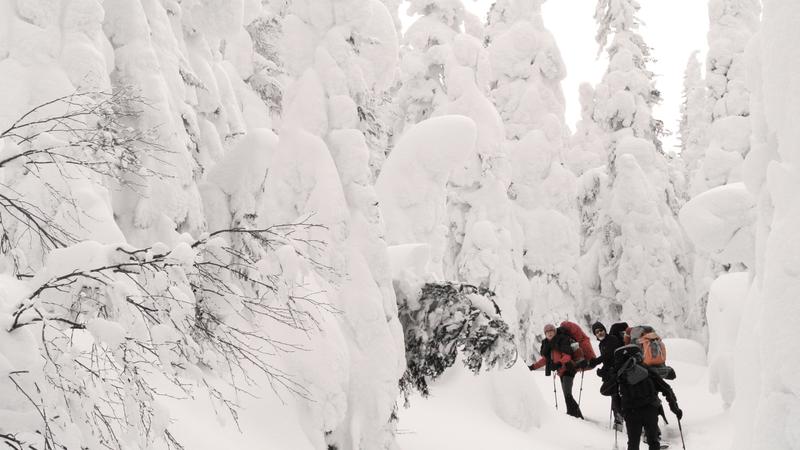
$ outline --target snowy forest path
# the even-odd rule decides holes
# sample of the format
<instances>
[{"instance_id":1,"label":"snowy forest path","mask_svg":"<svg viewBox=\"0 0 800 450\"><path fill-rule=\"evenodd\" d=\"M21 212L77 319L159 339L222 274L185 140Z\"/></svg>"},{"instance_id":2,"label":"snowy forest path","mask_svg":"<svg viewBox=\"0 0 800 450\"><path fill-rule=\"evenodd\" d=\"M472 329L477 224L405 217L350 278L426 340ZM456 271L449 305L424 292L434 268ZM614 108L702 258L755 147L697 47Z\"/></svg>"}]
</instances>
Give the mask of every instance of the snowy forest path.
<instances>
[{"instance_id":1,"label":"snowy forest path","mask_svg":"<svg viewBox=\"0 0 800 450\"><path fill-rule=\"evenodd\" d=\"M431 386L431 396L426 399L415 397L411 399L411 409L400 409L399 436L400 447L404 450L455 449L464 450L511 449L562 450L607 450L615 447L614 431L609 426L610 399L599 394L600 380L592 370L585 373L581 407L586 421L565 415L561 385L557 384L558 412L554 409L553 381L540 370L523 374L523 382L534 384L539 389L541 425L530 427L526 433L508 423L522 420L513 397L497 398L490 382L491 374L482 373L476 377L454 366L441 382ZM723 408L719 396L708 391L708 366L680 360L680 351L674 351L670 363L679 375L671 383L684 414L682 425L687 449L726 449L732 446L732 431L728 414ZM664 442L669 443L671 449L681 449L681 439L676 418L667 410L668 425L660 420ZM627 439L622 431L617 437L618 448L625 448ZM579 383L577 378L573 394L578 397Z\"/></svg>"}]
</instances>

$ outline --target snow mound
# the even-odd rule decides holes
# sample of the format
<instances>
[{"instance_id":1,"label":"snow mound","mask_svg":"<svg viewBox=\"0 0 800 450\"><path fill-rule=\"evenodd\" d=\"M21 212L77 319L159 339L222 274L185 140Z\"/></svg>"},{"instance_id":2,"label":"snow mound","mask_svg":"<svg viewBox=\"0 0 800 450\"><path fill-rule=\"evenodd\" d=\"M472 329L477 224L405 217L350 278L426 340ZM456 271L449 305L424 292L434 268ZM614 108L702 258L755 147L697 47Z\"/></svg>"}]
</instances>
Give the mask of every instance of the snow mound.
<instances>
[{"instance_id":1,"label":"snow mound","mask_svg":"<svg viewBox=\"0 0 800 450\"><path fill-rule=\"evenodd\" d=\"M433 270L440 271L445 232L447 183L450 173L473 151L476 140L476 125L471 119L461 116L441 116L421 122L404 133L384 165L375 185L386 225L386 240L388 244L427 243L431 247Z\"/></svg>"},{"instance_id":2,"label":"snow mound","mask_svg":"<svg viewBox=\"0 0 800 450\"><path fill-rule=\"evenodd\" d=\"M755 199L743 183L733 183L714 188L695 197L685 204L679 214L679 219L690 238L701 251L709 253L721 263L743 262L752 267L754 255L753 228L755 220Z\"/></svg>"}]
</instances>

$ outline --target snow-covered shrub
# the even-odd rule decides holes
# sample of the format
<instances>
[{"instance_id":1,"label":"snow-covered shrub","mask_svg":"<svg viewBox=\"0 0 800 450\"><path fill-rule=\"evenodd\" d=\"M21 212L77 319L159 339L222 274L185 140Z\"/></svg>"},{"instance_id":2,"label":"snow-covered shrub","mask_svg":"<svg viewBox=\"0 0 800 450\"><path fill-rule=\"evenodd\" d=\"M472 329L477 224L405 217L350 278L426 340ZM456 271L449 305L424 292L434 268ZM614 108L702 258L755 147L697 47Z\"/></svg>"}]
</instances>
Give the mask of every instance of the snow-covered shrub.
<instances>
[{"instance_id":1,"label":"snow-covered shrub","mask_svg":"<svg viewBox=\"0 0 800 450\"><path fill-rule=\"evenodd\" d=\"M10 376L0 382L1 390L14 394L0 413L30 417L9 430L5 425L1 431L15 435L20 442L46 448L161 447L181 448L170 432L170 415L161 398L191 398L199 389L206 390L219 409L237 419L237 399L228 390L246 394L251 381L265 377L278 391L307 396L307 389L274 364L276 353L300 348L269 335L283 327L311 330L315 327L314 319L296 304L313 300L292 295L291 277L284 278L264 268L266 262L249 260L229 245L223 236L244 233L268 246L277 248L277 259L287 259L285 248L294 249L291 233L310 224L295 224L261 230L220 230L193 242L188 239L171 249L162 244L143 249L86 241L50 252L44 269L24 285L22 298L3 298L0 349L19 341L36 357L24 359L8 351ZM29 403L14 400L27 397Z\"/></svg>"},{"instance_id":2,"label":"snow-covered shrub","mask_svg":"<svg viewBox=\"0 0 800 450\"><path fill-rule=\"evenodd\" d=\"M483 368L508 367L516 361L517 351L509 327L500 316L500 311L493 299L494 293L485 289L465 284L441 283L427 283L422 288L419 298L399 298L399 314L405 337L407 368L400 382L401 390L406 397L416 388L424 397L429 394L428 383L438 378L448 368L454 364L459 352L465 365L476 374Z\"/></svg>"},{"instance_id":3,"label":"snow-covered shrub","mask_svg":"<svg viewBox=\"0 0 800 450\"><path fill-rule=\"evenodd\" d=\"M164 151L147 132L123 124L148 105L127 89L114 93L84 92L58 98L31 108L0 133L0 174L6 182L0 191L0 233L5 244L0 247L0 273L6 279L0 298L0 392L5 400L0 409L0 436L11 446L37 448L181 448L170 430L171 418L163 398L191 398L198 389L209 393L215 406L237 418L236 398L255 380L266 379L277 389L307 397L308 390L275 365L275 353L299 348L281 338L270 337L287 329L313 330L317 319L297 304L314 302L313 296L295 295L298 267L317 263L302 256L308 248L322 246L293 233L321 227L304 221L255 229L245 220L194 239L185 233L170 245L159 243L141 249L125 243L103 195L102 182L135 188L162 174L145 167L144 158L156 158ZM315 310L333 311L324 305L315 305Z\"/></svg>"}]
</instances>

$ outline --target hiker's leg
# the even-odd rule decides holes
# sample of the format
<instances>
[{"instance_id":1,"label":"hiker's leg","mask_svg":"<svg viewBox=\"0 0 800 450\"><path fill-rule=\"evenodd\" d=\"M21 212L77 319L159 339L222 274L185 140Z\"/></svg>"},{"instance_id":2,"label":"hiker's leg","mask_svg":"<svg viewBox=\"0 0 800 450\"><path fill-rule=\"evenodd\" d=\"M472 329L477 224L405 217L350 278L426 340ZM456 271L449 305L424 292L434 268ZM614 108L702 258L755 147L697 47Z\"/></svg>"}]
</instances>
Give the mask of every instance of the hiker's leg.
<instances>
[{"instance_id":1,"label":"hiker's leg","mask_svg":"<svg viewBox=\"0 0 800 450\"><path fill-rule=\"evenodd\" d=\"M627 410L623 414L625 422L628 440L627 450L638 450L640 446L640 439L643 423L641 419L641 413L639 409Z\"/></svg>"},{"instance_id":2,"label":"hiker's leg","mask_svg":"<svg viewBox=\"0 0 800 450\"><path fill-rule=\"evenodd\" d=\"M577 403L572 394L572 389L574 380L574 376L566 374L560 377L561 381L562 390L567 408L567 414L575 417L579 417L579 409Z\"/></svg>"},{"instance_id":3,"label":"hiker's leg","mask_svg":"<svg viewBox=\"0 0 800 450\"><path fill-rule=\"evenodd\" d=\"M621 399L618 393L611 396L611 408L613 413L614 419L614 424L619 426L619 430L621 430L621 425L623 421L621 410Z\"/></svg>"},{"instance_id":4,"label":"hiker's leg","mask_svg":"<svg viewBox=\"0 0 800 450\"><path fill-rule=\"evenodd\" d=\"M652 407L643 408L643 412L642 416L643 420L643 425L647 438L647 442L650 450L658 450L660 447L660 431L658 426L659 408L650 406Z\"/></svg>"}]
</instances>

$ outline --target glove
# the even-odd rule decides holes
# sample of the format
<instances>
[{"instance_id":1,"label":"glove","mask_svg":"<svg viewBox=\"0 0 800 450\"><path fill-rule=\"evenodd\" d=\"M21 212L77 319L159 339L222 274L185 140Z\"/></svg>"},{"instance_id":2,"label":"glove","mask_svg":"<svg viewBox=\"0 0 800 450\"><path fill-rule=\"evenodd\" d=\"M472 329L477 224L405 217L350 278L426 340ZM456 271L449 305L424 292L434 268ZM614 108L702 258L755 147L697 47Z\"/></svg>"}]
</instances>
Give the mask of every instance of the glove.
<instances>
[{"instance_id":1,"label":"glove","mask_svg":"<svg viewBox=\"0 0 800 450\"><path fill-rule=\"evenodd\" d=\"M600 357L595 357L597 358L593 358L590 362L590 368L593 368L600 364L602 362L602 358Z\"/></svg>"},{"instance_id":2,"label":"glove","mask_svg":"<svg viewBox=\"0 0 800 450\"><path fill-rule=\"evenodd\" d=\"M669 405L670 409L677 418L679 420L681 420L682 416L682 411L678 406L677 402L675 400L671 400L670 402L669 400Z\"/></svg>"},{"instance_id":3,"label":"glove","mask_svg":"<svg viewBox=\"0 0 800 450\"><path fill-rule=\"evenodd\" d=\"M554 370L558 370L562 367L562 363L558 362L556 363L552 363L551 367L553 371Z\"/></svg>"},{"instance_id":4,"label":"glove","mask_svg":"<svg viewBox=\"0 0 800 450\"><path fill-rule=\"evenodd\" d=\"M572 361L568 361L565 365L566 370L570 371L575 369L576 364Z\"/></svg>"},{"instance_id":5,"label":"glove","mask_svg":"<svg viewBox=\"0 0 800 450\"><path fill-rule=\"evenodd\" d=\"M536 370L534 368L534 367L533 363L532 365L529 365L528 367L530 371Z\"/></svg>"},{"instance_id":6,"label":"glove","mask_svg":"<svg viewBox=\"0 0 800 450\"><path fill-rule=\"evenodd\" d=\"M580 369L583 369L588 367L590 363L588 360L582 360L577 363L577 367Z\"/></svg>"}]
</instances>

